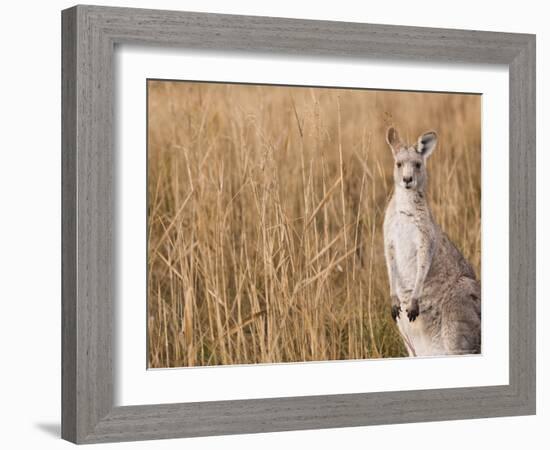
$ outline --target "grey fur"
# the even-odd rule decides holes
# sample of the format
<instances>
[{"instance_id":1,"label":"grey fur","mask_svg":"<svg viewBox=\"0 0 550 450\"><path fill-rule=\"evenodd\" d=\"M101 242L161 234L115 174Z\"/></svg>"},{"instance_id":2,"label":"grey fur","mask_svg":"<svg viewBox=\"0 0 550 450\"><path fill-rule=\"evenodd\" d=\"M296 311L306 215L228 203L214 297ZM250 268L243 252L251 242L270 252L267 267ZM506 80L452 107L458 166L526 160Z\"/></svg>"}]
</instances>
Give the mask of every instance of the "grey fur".
<instances>
[{"instance_id":1,"label":"grey fur","mask_svg":"<svg viewBox=\"0 0 550 450\"><path fill-rule=\"evenodd\" d=\"M426 160L436 147L437 134L432 131L422 134L415 145L410 146L402 142L395 128L390 128L387 133L387 140L395 159L394 173L395 189L386 211L384 226L384 240L392 306L392 315L396 321L410 356L431 356L481 353L481 289L473 268L433 218L426 196L427 175Z\"/></svg>"}]
</instances>

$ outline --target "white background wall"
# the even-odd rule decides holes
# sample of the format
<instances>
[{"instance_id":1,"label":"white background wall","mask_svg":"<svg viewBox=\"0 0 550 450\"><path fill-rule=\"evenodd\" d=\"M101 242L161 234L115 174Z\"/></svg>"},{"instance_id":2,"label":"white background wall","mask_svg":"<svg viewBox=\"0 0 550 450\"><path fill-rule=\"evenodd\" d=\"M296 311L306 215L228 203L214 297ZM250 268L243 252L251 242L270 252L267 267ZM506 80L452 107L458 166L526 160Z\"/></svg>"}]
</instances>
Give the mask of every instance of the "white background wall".
<instances>
[{"instance_id":1,"label":"white background wall","mask_svg":"<svg viewBox=\"0 0 550 450\"><path fill-rule=\"evenodd\" d=\"M71 1L52 0L47 1L3 2L1 15L0 130L0 410L2 427L0 445L4 448L67 448L71 445L59 439L60 397L60 71L60 10L73 5ZM390 448L405 446L411 449L503 448L547 448L550 441L546 428L550 422L550 399L543 371L550 358L550 347L543 344L548 331L543 329L542 318L546 310L543 299L548 292L548 265L542 260L543 252L550 251L548 237L541 231L549 226L548 207L543 208L543 199L549 193L542 169L548 158L542 151L548 141L543 125L549 122L548 64L550 33L543 1L486 2L466 0L458 2L394 0L390 2L361 2L348 0L313 2L282 0L263 2L249 0L119 1L98 2L110 5L362 22L537 33L538 215L538 416L323 430L121 444L116 448L180 448L185 445L187 449L237 448L241 449L314 447L319 448L351 447Z\"/></svg>"}]
</instances>

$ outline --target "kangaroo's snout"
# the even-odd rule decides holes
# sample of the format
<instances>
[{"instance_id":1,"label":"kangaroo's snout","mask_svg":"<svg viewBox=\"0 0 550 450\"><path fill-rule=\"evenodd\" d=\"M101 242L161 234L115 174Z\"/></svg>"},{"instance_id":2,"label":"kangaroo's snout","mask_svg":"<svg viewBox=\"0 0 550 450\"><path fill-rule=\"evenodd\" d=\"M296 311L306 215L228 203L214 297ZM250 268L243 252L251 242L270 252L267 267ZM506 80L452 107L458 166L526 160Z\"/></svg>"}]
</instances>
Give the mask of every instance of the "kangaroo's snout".
<instances>
[{"instance_id":1,"label":"kangaroo's snout","mask_svg":"<svg viewBox=\"0 0 550 450\"><path fill-rule=\"evenodd\" d=\"M412 183L413 179L413 177L411 176L404 176L403 179L403 181L405 185L405 187L409 187L410 183Z\"/></svg>"}]
</instances>

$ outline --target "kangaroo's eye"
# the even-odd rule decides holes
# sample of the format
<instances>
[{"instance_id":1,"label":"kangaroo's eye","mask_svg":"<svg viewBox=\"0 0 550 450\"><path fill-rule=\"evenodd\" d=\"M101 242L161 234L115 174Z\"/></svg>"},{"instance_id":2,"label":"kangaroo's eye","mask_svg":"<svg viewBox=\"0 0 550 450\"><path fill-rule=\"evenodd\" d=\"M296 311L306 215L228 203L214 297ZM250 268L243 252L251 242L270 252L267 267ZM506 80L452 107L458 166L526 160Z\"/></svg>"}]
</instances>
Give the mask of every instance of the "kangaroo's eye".
<instances>
[{"instance_id":1,"label":"kangaroo's eye","mask_svg":"<svg viewBox=\"0 0 550 450\"><path fill-rule=\"evenodd\" d=\"M402 164L401 162L397 162L396 165L398 168L401 168Z\"/></svg>"},{"instance_id":2,"label":"kangaroo's eye","mask_svg":"<svg viewBox=\"0 0 550 450\"><path fill-rule=\"evenodd\" d=\"M421 164L420 162L416 162L415 165L416 169L420 169L421 165Z\"/></svg>"}]
</instances>

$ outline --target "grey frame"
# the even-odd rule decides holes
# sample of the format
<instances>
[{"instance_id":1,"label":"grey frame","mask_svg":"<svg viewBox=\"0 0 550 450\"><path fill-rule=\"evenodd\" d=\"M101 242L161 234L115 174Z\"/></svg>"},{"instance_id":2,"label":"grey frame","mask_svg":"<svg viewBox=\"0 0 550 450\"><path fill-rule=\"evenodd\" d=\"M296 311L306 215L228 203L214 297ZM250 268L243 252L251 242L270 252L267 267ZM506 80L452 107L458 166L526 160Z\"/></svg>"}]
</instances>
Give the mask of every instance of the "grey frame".
<instances>
[{"instance_id":1,"label":"grey frame","mask_svg":"<svg viewBox=\"0 0 550 450\"><path fill-rule=\"evenodd\" d=\"M78 443L86 443L357 426L380 424L535 414L535 35L334 22L88 6L78 6L62 11L62 417L62 438ZM509 66L510 98L510 383L500 386L409 391L153 405L114 406L112 356L114 293L113 219L114 215L113 62L114 45L124 43L274 54L358 58L372 57L424 61L502 64Z\"/></svg>"}]
</instances>

